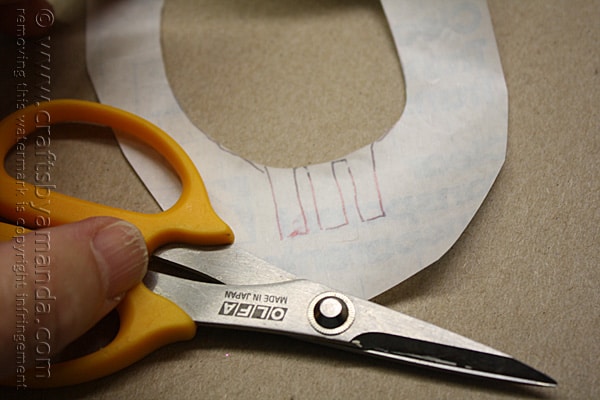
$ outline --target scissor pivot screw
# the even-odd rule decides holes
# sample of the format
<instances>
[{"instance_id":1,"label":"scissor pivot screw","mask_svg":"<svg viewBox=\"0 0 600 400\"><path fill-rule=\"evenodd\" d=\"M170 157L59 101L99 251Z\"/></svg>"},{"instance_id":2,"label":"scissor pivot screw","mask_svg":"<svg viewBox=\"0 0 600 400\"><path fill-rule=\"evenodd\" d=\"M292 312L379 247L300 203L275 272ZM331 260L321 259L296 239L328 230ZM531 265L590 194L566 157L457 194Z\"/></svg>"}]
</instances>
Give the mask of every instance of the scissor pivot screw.
<instances>
[{"instance_id":1,"label":"scissor pivot screw","mask_svg":"<svg viewBox=\"0 0 600 400\"><path fill-rule=\"evenodd\" d=\"M312 325L318 332L329 335L333 335L341 333L347 329L353 323L355 312L354 307L350 300L344 295L337 293L323 293L315 298L311 303L309 310L309 319Z\"/></svg>"},{"instance_id":2,"label":"scissor pivot screw","mask_svg":"<svg viewBox=\"0 0 600 400\"><path fill-rule=\"evenodd\" d=\"M333 297L327 297L320 300L315 308L315 318L319 325L325 328L332 329L339 327L348 319L348 309L345 303L340 299Z\"/></svg>"}]
</instances>

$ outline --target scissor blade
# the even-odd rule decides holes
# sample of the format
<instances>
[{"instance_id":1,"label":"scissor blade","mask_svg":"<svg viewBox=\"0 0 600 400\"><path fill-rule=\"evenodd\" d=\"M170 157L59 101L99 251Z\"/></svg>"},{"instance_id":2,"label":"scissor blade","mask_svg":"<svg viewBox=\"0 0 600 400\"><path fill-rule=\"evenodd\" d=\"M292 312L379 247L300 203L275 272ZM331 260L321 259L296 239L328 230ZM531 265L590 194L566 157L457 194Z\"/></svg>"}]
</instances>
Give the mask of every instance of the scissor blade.
<instances>
[{"instance_id":1,"label":"scissor blade","mask_svg":"<svg viewBox=\"0 0 600 400\"><path fill-rule=\"evenodd\" d=\"M304 280L297 280L261 285L224 285L195 282L149 271L144 282L151 290L175 302L199 324L239 329L257 330L288 335L325 345L367 355L383 357L392 360L454 372L520 383L545 386L556 385L553 380L501 352L449 331L374 303L337 292L321 284ZM327 316L341 309L340 318Z\"/></svg>"},{"instance_id":2,"label":"scissor blade","mask_svg":"<svg viewBox=\"0 0 600 400\"><path fill-rule=\"evenodd\" d=\"M490 378L512 382L539 386L552 387L558 385L555 380L540 372L511 357L466 349L411 338L380 333L368 333L357 336L352 342L364 352L375 356L392 359L402 362L480 377Z\"/></svg>"},{"instance_id":3,"label":"scissor blade","mask_svg":"<svg viewBox=\"0 0 600 400\"><path fill-rule=\"evenodd\" d=\"M183 244L163 247L154 253L153 259L161 263L172 264L177 270L190 270L203 276L211 278L212 282L234 285L269 284L296 279L297 277L245 251L234 245L230 246L208 247L198 247ZM190 278L184 272L182 277Z\"/></svg>"}]
</instances>

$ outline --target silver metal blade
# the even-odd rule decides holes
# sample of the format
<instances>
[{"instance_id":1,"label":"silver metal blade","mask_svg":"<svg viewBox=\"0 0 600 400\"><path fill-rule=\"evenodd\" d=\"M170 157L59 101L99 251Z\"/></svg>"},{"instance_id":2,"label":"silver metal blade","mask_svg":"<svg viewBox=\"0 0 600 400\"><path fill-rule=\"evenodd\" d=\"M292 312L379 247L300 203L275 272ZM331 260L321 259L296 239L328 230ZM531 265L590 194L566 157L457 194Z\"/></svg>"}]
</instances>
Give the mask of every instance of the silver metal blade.
<instances>
[{"instance_id":1,"label":"silver metal blade","mask_svg":"<svg viewBox=\"0 0 600 400\"><path fill-rule=\"evenodd\" d=\"M267 284L292 280L297 277L235 246L205 247L197 247L186 245L174 245L161 248L152 255L157 262L175 265L179 269L184 267L202 275L210 281L233 285Z\"/></svg>"},{"instance_id":2,"label":"silver metal blade","mask_svg":"<svg viewBox=\"0 0 600 400\"><path fill-rule=\"evenodd\" d=\"M392 358L402 362L433 368L470 375L538 386L553 387L557 385L556 381L550 377L534 369L511 357L486 353L403 337L378 333L366 333L355 338L354 342L359 344L362 350L375 356L386 358Z\"/></svg>"},{"instance_id":3,"label":"silver metal blade","mask_svg":"<svg viewBox=\"0 0 600 400\"><path fill-rule=\"evenodd\" d=\"M271 284L249 285L222 285L191 281L150 271L144 282L154 292L168 298L177 304L199 324L232 328L264 331L292 336L345 350L436 369L514 382L545 386L552 386L556 384L552 379L517 361L508 355L459 335L371 302L342 294L320 284L299 279Z\"/></svg>"}]
</instances>

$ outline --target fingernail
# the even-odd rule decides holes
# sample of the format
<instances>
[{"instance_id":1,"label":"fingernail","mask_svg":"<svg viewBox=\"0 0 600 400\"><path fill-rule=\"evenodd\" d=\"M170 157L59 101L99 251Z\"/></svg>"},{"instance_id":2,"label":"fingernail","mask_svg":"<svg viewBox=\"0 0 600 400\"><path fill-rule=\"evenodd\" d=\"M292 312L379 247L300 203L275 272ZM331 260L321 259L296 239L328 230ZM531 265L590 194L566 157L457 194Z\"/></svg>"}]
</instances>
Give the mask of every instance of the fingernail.
<instances>
[{"instance_id":1,"label":"fingernail","mask_svg":"<svg viewBox=\"0 0 600 400\"><path fill-rule=\"evenodd\" d=\"M99 269L107 291L107 298L111 299L119 296L141 281L146 272L148 260L148 253L144 239L136 227L124 221L119 221L107 226L97 233L92 242L92 250L96 258Z\"/></svg>"}]
</instances>

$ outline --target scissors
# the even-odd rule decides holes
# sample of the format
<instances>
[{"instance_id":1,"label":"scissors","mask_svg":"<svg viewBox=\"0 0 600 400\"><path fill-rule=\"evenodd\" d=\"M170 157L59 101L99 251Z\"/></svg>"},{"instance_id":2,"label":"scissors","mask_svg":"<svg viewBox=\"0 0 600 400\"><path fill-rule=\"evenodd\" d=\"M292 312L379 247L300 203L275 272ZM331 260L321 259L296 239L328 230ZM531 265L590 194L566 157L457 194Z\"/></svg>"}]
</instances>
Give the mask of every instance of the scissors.
<instances>
[{"instance_id":1,"label":"scissors","mask_svg":"<svg viewBox=\"0 0 600 400\"><path fill-rule=\"evenodd\" d=\"M43 379L28 378L28 386L51 387L73 385L106 376L129 366L162 346L194 337L198 325L277 333L344 350L428 368L515 383L551 387L557 384L552 378L499 351L454 333L374 303L292 275L232 245L234 238L232 230L213 210L203 182L193 163L182 148L162 130L136 115L99 103L75 100L53 100L19 110L0 122L0 154L5 158L11 148L37 127L67 122L79 122L109 126L148 144L161 154L177 174L182 184L181 197L170 209L156 214L145 214L106 206L52 192L52 225L60 225L99 215L115 216L135 224L143 234L151 256L151 267L143 282L129 291L117 308L120 321L119 331L110 343L96 352L53 365L50 378ZM0 215L17 225L0 224L0 240L11 240L19 222L34 221L34 210L17 210L13 188L18 181L1 168L0 173ZM20 202L36 201L36 186L19 181L22 187Z\"/></svg>"}]
</instances>

